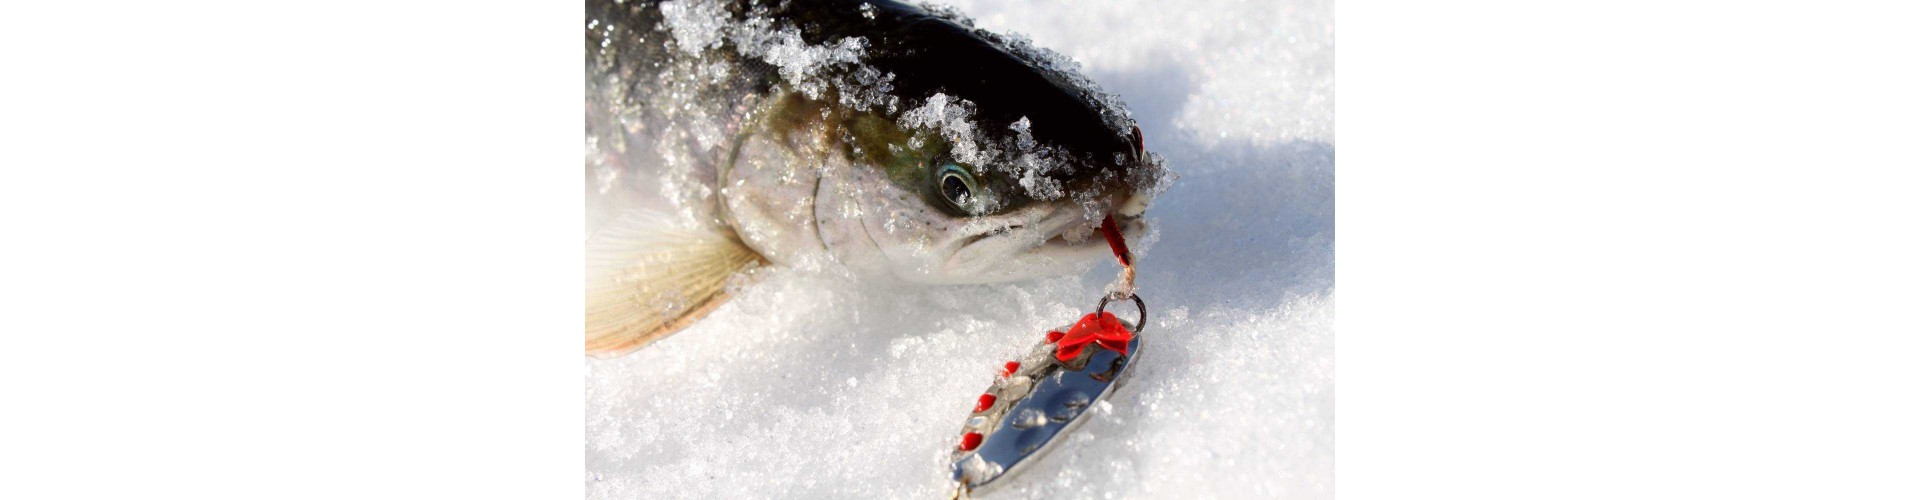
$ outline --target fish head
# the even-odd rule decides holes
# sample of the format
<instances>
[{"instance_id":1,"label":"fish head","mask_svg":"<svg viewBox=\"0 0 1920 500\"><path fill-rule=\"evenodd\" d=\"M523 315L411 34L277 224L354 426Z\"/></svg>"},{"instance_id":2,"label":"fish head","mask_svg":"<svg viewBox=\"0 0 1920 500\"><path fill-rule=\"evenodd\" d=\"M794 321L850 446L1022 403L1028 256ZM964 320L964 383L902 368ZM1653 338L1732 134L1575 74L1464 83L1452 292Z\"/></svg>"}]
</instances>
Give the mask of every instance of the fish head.
<instances>
[{"instance_id":1,"label":"fish head","mask_svg":"<svg viewBox=\"0 0 1920 500\"><path fill-rule=\"evenodd\" d=\"M1143 214L1153 196L1163 190L1167 174L1160 159L1146 150L1143 135L1115 96L1102 92L1064 56L972 27L949 14L935 12L876 38L867 63L890 78L891 94L899 99L897 111L875 110L846 119L840 135L856 167L837 177L837 189L860 206L820 220L820 226L863 235L893 275L933 284L998 282L1082 272L1094 262L1113 255L1097 230L1105 217L1112 215L1127 238L1137 238L1148 229Z\"/></svg>"},{"instance_id":2,"label":"fish head","mask_svg":"<svg viewBox=\"0 0 1920 500\"><path fill-rule=\"evenodd\" d=\"M852 168L839 191L860 193L859 209L841 212L847 216L821 218L823 231L857 235L880 259L866 259L893 275L915 282L952 284L1004 282L1082 272L1093 263L1113 255L1098 229L1103 218L1112 215L1126 238L1137 240L1148 228L1144 214L1148 196L1112 179L1061 179L1059 196L1033 197L1020 182L1021 178L942 154L931 157L912 171L916 178L906 184L868 169Z\"/></svg>"}]
</instances>

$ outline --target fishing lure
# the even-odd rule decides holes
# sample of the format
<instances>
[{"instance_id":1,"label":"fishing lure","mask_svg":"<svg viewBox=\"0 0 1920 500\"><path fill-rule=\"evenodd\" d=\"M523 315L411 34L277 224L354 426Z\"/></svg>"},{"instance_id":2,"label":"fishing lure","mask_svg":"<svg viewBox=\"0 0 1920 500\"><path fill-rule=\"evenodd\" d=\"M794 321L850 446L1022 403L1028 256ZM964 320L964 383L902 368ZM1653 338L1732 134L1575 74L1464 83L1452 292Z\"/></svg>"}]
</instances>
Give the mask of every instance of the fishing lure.
<instances>
[{"instance_id":1,"label":"fishing lure","mask_svg":"<svg viewBox=\"0 0 1920 500\"><path fill-rule=\"evenodd\" d=\"M1084 421L1088 408L1110 395L1125 379L1140 356L1147 308L1133 288L1133 259L1112 216L1102 221L1102 231L1122 268L1118 282L1093 311L1072 324L1046 332L1044 340L1019 359L1007 362L994 382L978 398L952 454L952 478L956 482L955 499L979 492L1046 454L1069 431ZM1105 310L1110 301L1132 300L1140 312L1136 322L1128 322Z\"/></svg>"}]
</instances>

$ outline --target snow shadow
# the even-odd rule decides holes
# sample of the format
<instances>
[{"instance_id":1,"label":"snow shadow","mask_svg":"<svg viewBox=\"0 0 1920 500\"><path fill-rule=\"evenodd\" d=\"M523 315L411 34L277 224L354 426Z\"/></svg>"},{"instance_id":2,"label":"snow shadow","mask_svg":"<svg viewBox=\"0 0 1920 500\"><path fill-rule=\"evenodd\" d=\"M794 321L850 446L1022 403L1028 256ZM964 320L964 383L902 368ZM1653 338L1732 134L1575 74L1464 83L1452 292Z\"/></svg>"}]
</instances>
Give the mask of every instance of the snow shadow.
<instances>
[{"instance_id":1,"label":"snow shadow","mask_svg":"<svg viewBox=\"0 0 1920 500\"><path fill-rule=\"evenodd\" d=\"M1168 167L1180 176L1168 191L1156 199L1148 212L1160 235L1140 258L1140 286L1163 306L1204 308L1215 304L1233 307L1274 304L1292 296L1330 292L1333 286L1335 147L1318 141L1259 141L1248 139L1207 140L1175 123L1197 91L1194 71L1177 58L1167 57L1147 66L1127 71L1094 72L1094 78L1125 101L1144 131L1149 150L1165 157ZM1089 280L1101 281L1111 278L1096 272Z\"/></svg>"}]
</instances>

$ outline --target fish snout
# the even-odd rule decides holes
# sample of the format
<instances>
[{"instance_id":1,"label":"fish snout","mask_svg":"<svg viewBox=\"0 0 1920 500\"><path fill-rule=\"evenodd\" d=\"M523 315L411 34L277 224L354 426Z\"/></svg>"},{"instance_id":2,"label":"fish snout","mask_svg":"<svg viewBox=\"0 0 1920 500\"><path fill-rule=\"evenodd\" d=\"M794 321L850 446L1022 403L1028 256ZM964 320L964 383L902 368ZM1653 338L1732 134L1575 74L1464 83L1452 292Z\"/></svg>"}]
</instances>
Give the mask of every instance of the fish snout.
<instances>
[{"instance_id":1,"label":"fish snout","mask_svg":"<svg viewBox=\"0 0 1920 500\"><path fill-rule=\"evenodd\" d=\"M1110 193L1112 201L1111 215L1123 222L1140 217L1144 212L1150 197L1149 190L1153 179L1157 178L1157 165L1152 163L1152 159L1146 150L1143 132L1137 125L1133 125L1126 141L1130 147L1130 160L1121 166L1119 178L1123 180Z\"/></svg>"}]
</instances>

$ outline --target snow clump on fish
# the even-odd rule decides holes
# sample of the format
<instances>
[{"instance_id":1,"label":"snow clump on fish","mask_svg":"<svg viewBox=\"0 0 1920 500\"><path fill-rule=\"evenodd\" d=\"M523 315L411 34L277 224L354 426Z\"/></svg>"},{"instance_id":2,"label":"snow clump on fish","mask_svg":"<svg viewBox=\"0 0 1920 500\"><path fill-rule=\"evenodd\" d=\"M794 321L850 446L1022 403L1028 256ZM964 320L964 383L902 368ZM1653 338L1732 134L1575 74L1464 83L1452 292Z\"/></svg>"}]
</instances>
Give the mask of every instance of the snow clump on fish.
<instances>
[{"instance_id":1,"label":"snow clump on fish","mask_svg":"<svg viewBox=\"0 0 1920 500\"><path fill-rule=\"evenodd\" d=\"M998 138L983 132L973 119L975 104L965 99L938 92L901 113L902 99L892 93L895 75L863 65L869 43L865 37L854 36L808 45L797 29L777 23L759 10L749 10L742 20L730 16L723 1L685 0L661 4L668 32L679 49L690 56L730 46L737 55L777 67L781 85L814 100L833 97L842 106L855 110L883 109L890 114L898 113L899 124L905 129L934 131L949 142L955 159L988 170L1006 173L1034 200L1055 200L1071 194L1089 219L1097 219L1112 208L1099 203L1094 192L1069 193L1053 175L1072 172L1067 154L1058 148L1037 143L1030 132L1032 122L1024 116L1008 127L1014 135ZM1110 124L1131 123L1125 103L1082 73L1080 64L1067 56L1033 44L1026 36L975 30L973 20L956 10L943 5L921 5L926 11L965 27L1067 81L1081 99L1094 102ZM1154 168L1134 170L1143 177L1135 180L1149 199L1164 192L1177 177L1157 154L1148 152L1146 162ZM716 82L739 70L724 60L718 60L682 73L677 77ZM1075 242L1092 235L1092 227L1068 233ZM724 138L708 133L700 142L705 145L717 144ZM1150 241L1133 249L1143 253L1150 249ZM871 19L871 4L862 7ZM685 201L685 197L668 193L669 197ZM913 147L923 146L915 136ZM662 190L682 188L678 183ZM663 155L679 154L662 150Z\"/></svg>"}]
</instances>

